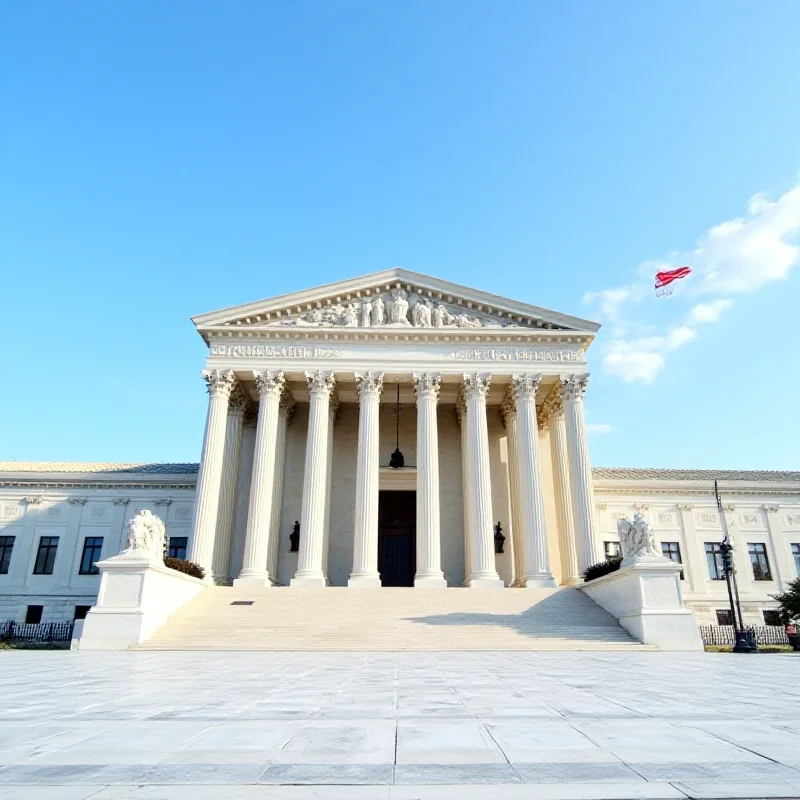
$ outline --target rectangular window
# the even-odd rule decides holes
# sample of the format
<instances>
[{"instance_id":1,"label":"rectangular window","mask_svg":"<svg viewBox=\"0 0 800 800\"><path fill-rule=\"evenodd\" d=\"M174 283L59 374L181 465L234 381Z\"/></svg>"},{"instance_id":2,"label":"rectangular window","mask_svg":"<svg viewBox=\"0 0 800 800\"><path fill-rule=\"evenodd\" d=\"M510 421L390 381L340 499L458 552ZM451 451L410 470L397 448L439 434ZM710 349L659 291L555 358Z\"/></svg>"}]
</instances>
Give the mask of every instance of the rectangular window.
<instances>
[{"instance_id":1,"label":"rectangular window","mask_svg":"<svg viewBox=\"0 0 800 800\"><path fill-rule=\"evenodd\" d=\"M84 543L79 572L80 575L95 575L99 574L99 570L95 563L100 560L103 542L103 537L86 537Z\"/></svg>"},{"instance_id":2,"label":"rectangular window","mask_svg":"<svg viewBox=\"0 0 800 800\"><path fill-rule=\"evenodd\" d=\"M39 605L27 605L25 624L39 624L41 621L43 610L43 606Z\"/></svg>"},{"instance_id":3,"label":"rectangular window","mask_svg":"<svg viewBox=\"0 0 800 800\"><path fill-rule=\"evenodd\" d=\"M775 610L763 610L764 624L768 626L781 626L782 624L781 617L779 611Z\"/></svg>"},{"instance_id":4,"label":"rectangular window","mask_svg":"<svg viewBox=\"0 0 800 800\"><path fill-rule=\"evenodd\" d=\"M800 576L800 543L794 543L791 545L791 549L797 574Z\"/></svg>"},{"instance_id":5,"label":"rectangular window","mask_svg":"<svg viewBox=\"0 0 800 800\"><path fill-rule=\"evenodd\" d=\"M680 549L680 546L678 542L662 542L661 547L662 553L664 557L668 558L678 564L682 564ZM680 580L684 580L684 573L681 569Z\"/></svg>"},{"instance_id":6,"label":"rectangular window","mask_svg":"<svg viewBox=\"0 0 800 800\"><path fill-rule=\"evenodd\" d=\"M766 545L762 543L748 543L748 550L753 570L754 581L771 581L772 579L766 549Z\"/></svg>"},{"instance_id":7,"label":"rectangular window","mask_svg":"<svg viewBox=\"0 0 800 800\"><path fill-rule=\"evenodd\" d=\"M74 620L76 621L85 619L87 614L91 607L87 605L75 605Z\"/></svg>"},{"instance_id":8,"label":"rectangular window","mask_svg":"<svg viewBox=\"0 0 800 800\"><path fill-rule=\"evenodd\" d=\"M182 559L186 559L186 554L188 537L179 537L173 536L169 538L168 557Z\"/></svg>"},{"instance_id":9,"label":"rectangular window","mask_svg":"<svg viewBox=\"0 0 800 800\"><path fill-rule=\"evenodd\" d=\"M9 570L10 561L14 544L15 538L14 536L0 536L0 574L8 574Z\"/></svg>"},{"instance_id":10,"label":"rectangular window","mask_svg":"<svg viewBox=\"0 0 800 800\"><path fill-rule=\"evenodd\" d=\"M59 537L41 537L34 567L33 574L42 575L52 575L56 556Z\"/></svg>"},{"instance_id":11,"label":"rectangular window","mask_svg":"<svg viewBox=\"0 0 800 800\"><path fill-rule=\"evenodd\" d=\"M709 575L712 580L724 580L725 577L720 544L715 542L706 542L705 546Z\"/></svg>"},{"instance_id":12,"label":"rectangular window","mask_svg":"<svg viewBox=\"0 0 800 800\"><path fill-rule=\"evenodd\" d=\"M605 558L608 559L622 556L621 548L621 544L616 541L605 541L604 546Z\"/></svg>"},{"instance_id":13,"label":"rectangular window","mask_svg":"<svg viewBox=\"0 0 800 800\"><path fill-rule=\"evenodd\" d=\"M716 612L717 624L721 626L729 626L733 624L730 610L717 610Z\"/></svg>"}]
</instances>

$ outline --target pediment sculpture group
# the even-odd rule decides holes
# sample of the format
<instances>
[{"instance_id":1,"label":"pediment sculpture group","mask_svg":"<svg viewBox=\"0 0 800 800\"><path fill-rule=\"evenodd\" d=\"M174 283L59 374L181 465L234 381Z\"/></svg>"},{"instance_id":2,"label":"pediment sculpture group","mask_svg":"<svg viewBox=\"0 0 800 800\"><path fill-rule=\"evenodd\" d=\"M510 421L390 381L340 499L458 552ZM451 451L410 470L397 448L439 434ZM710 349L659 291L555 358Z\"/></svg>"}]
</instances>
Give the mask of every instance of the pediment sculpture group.
<instances>
[{"instance_id":1,"label":"pediment sculpture group","mask_svg":"<svg viewBox=\"0 0 800 800\"><path fill-rule=\"evenodd\" d=\"M461 328L506 327L497 322L460 312L452 313L445 305L406 291L399 287L386 294L369 297L346 304L339 303L315 309L285 324L301 326L375 327L382 326L428 328L456 327Z\"/></svg>"}]
</instances>

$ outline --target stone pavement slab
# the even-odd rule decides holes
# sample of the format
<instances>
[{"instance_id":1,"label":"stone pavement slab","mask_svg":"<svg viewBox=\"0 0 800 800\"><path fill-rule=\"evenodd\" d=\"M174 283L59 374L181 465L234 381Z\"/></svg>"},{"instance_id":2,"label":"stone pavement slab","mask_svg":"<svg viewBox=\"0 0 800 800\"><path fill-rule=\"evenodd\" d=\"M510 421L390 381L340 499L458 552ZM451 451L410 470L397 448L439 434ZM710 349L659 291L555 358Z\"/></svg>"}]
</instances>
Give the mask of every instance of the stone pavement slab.
<instances>
[{"instance_id":1,"label":"stone pavement slab","mask_svg":"<svg viewBox=\"0 0 800 800\"><path fill-rule=\"evenodd\" d=\"M800 797L800 689L796 677L800 662L795 656L640 653L263 653L158 652L92 653L8 651L0 654L0 681L5 693L0 710L0 800L156 800L160 798L202 800L339 800L426 800L494 798L501 800L604 800L696 798Z\"/></svg>"}]
</instances>

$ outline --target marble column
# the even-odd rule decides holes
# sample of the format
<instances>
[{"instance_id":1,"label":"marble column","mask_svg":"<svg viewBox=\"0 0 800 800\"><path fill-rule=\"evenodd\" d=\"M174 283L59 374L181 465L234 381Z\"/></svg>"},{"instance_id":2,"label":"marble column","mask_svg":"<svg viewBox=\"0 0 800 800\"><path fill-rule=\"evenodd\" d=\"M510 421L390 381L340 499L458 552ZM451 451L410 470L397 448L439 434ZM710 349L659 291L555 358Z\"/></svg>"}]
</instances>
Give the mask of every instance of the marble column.
<instances>
[{"instance_id":1,"label":"marble column","mask_svg":"<svg viewBox=\"0 0 800 800\"><path fill-rule=\"evenodd\" d=\"M574 585L581 582L581 576L578 567L574 524L570 491L569 461L564 413L559 386L551 393L546 404L549 418L551 455L561 568L561 582L565 585Z\"/></svg>"},{"instance_id":2,"label":"marble column","mask_svg":"<svg viewBox=\"0 0 800 800\"><path fill-rule=\"evenodd\" d=\"M519 501L525 569L520 585L524 587L555 587L555 582L550 570L539 452L539 437L536 407L536 396L541 380L541 375L528 373L511 376L516 409L517 443L516 453L520 492Z\"/></svg>"},{"instance_id":3,"label":"marble column","mask_svg":"<svg viewBox=\"0 0 800 800\"><path fill-rule=\"evenodd\" d=\"M273 584L278 584L278 560L281 531L282 503L285 469L286 442L289 424L294 411L295 403L291 392L285 388L280 400L278 430L275 453L275 469L273 501L269 538L269 552L267 566L269 577Z\"/></svg>"},{"instance_id":4,"label":"marble column","mask_svg":"<svg viewBox=\"0 0 800 800\"><path fill-rule=\"evenodd\" d=\"M447 584L441 568L441 543L438 432L437 410L441 376L437 374L415 374L413 378L417 405L417 433L416 456L417 460L416 493L416 571L414 579L414 587L446 588Z\"/></svg>"},{"instance_id":5,"label":"marble column","mask_svg":"<svg viewBox=\"0 0 800 800\"><path fill-rule=\"evenodd\" d=\"M377 588L382 584L378 570L378 510L379 488L379 415L380 397L383 386L383 373L356 373L359 402L359 422L355 497L353 567L347 586Z\"/></svg>"},{"instance_id":6,"label":"marble column","mask_svg":"<svg viewBox=\"0 0 800 800\"><path fill-rule=\"evenodd\" d=\"M314 373L306 373L310 402L303 486L300 536L297 571L290 582L290 586L308 586L323 587L327 584L322 570L327 478L328 467L327 456L328 431L330 424L329 414L330 398L335 386L334 374L318 371Z\"/></svg>"},{"instance_id":7,"label":"marble column","mask_svg":"<svg viewBox=\"0 0 800 800\"><path fill-rule=\"evenodd\" d=\"M593 503L593 491L584 413L584 396L589 377L587 373L561 377L561 387L564 406L566 438L569 458L570 494L572 501L573 520L575 528L579 570L581 574L589 566L598 563L599 559Z\"/></svg>"},{"instance_id":8,"label":"marble column","mask_svg":"<svg viewBox=\"0 0 800 800\"><path fill-rule=\"evenodd\" d=\"M189 560L201 566L205 571L207 580L212 581L212 565L219 504L229 399L236 381L233 371L214 370L201 373L208 387L209 401L201 459L197 483L193 523L188 552Z\"/></svg>"},{"instance_id":9,"label":"marble column","mask_svg":"<svg viewBox=\"0 0 800 800\"><path fill-rule=\"evenodd\" d=\"M509 386L506 392L501 409L507 434L509 497L511 513L511 543L514 566L512 586L517 586L521 584L525 570L524 555L521 539L523 526L520 514L519 499L520 494L519 479L517 464L517 452L518 442L515 405L512 393Z\"/></svg>"},{"instance_id":10,"label":"marble column","mask_svg":"<svg viewBox=\"0 0 800 800\"><path fill-rule=\"evenodd\" d=\"M468 499L470 483L469 474L469 465L467 441L467 418L466 401L462 386L456 402L456 415L460 430L461 463L462 475L463 526L464 560L464 578L463 585L466 586L471 572L471 549L474 529L471 516L472 509Z\"/></svg>"},{"instance_id":11,"label":"marble column","mask_svg":"<svg viewBox=\"0 0 800 800\"><path fill-rule=\"evenodd\" d=\"M243 387L239 385L232 392L230 397L224 449L223 466L217 522L217 528L212 561L213 582L224 585L229 585L231 581L230 567L232 538L239 477L242 446L244 413L250 400Z\"/></svg>"},{"instance_id":12,"label":"marble column","mask_svg":"<svg viewBox=\"0 0 800 800\"><path fill-rule=\"evenodd\" d=\"M338 395L334 387L329 402L329 418L326 455L326 485L324 523L323 546L322 569L326 584L329 585L328 571L330 555L330 528L333 474L333 457L335 426L340 405Z\"/></svg>"},{"instance_id":13,"label":"marble column","mask_svg":"<svg viewBox=\"0 0 800 800\"><path fill-rule=\"evenodd\" d=\"M496 570L495 564L488 431L486 413L486 397L490 389L491 376L475 374L464 374L464 382L467 411L468 496L467 501L470 506L471 521L473 526L471 546L471 570L466 584L470 587L504 588Z\"/></svg>"},{"instance_id":14,"label":"marble column","mask_svg":"<svg viewBox=\"0 0 800 800\"><path fill-rule=\"evenodd\" d=\"M259 406L255 446L242 570L234 582L235 586L262 588L272 585L268 571L269 537L272 521L274 493L275 457L279 420L280 399L285 386L285 377L282 371L253 372L259 395Z\"/></svg>"}]
</instances>

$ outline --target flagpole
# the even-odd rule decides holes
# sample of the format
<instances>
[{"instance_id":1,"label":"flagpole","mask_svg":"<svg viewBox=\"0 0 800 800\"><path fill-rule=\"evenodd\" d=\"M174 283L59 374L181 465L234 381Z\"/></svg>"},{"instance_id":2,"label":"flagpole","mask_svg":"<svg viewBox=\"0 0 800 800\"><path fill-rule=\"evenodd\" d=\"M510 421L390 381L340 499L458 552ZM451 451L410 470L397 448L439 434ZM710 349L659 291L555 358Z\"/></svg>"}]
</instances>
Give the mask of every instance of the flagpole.
<instances>
[{"instance_id":1,"label":"flagpole","mask_svg":"<svg viewBox=\"0 0 800 800\"><path fill-rule=\"evenodd\" d=\"M757 644L751 631L745 629L739 596L735 565L733 561L733 547L730 542L729 530L718 488L718 481L714 480L714 492L724 536L720 547L734 630L734 639L733 652L748 653L757 651Z\"/></svg>"}]
</instances>

